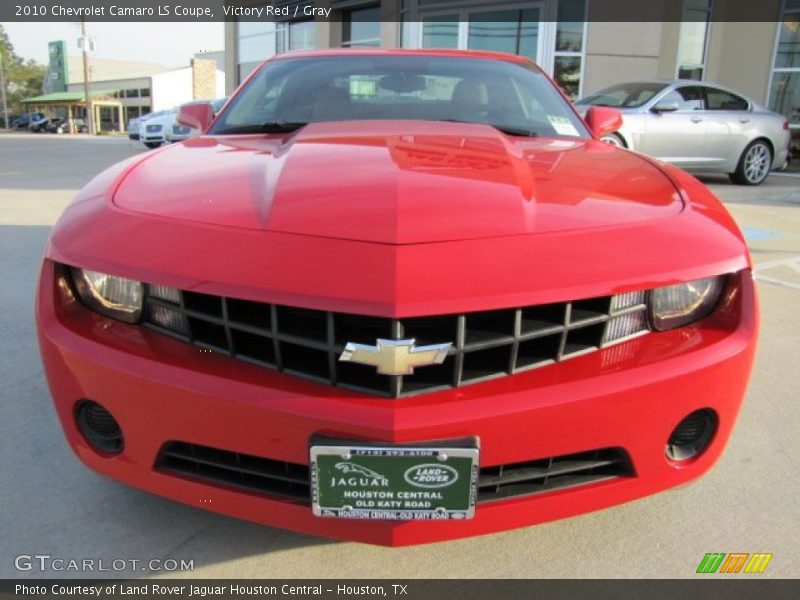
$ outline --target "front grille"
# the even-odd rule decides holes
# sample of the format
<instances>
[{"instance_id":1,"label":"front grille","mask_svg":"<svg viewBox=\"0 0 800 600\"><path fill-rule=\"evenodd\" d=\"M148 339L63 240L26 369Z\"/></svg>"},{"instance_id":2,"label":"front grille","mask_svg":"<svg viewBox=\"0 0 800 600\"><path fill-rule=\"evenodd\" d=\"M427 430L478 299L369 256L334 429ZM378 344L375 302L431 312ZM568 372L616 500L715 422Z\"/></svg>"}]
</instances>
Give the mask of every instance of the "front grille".
<instances>
[{"instance_id":1,"label":"front grille","mask_svg":"<svg viewBox=\"0 0 800 600\"><path fill-rule=\"evenodd\" d=\"M156 461L155 469L170 474L192 478L215 485L225 486L310 504L310 479L308 466L284 462L172 440L164 445ZM634 470L626 452L619 448L610 448L499 466L480 468L477 503L488 502L564 489L617 478L634 476Z\"/></svg>"},{"instance_id":2,"label":"front grille","mask_svg":"<svg viewBox=\"0 0 800 600\"><path fill-rule=\"evenodd\" d=\"M647 332L645 291L562 303L461 314L395 319L298 308L176 290L162 286L149 286L144 322L160 331L183 340L236 358L329 385L344 387L375 395L394 398L458 387L529 370L581 355ZM415 339L418 345L452 342L452 346L442 364L420 367L411 375L380 375L373 366L338 361L347 342L374 345L377 339Z\"/></svg>"},{"instance_id":3,"label":"front grille","mask_svg":"<svg viewBox=\"0 0 800 600\"><path fill-rule=\"evenodd\" d=\"M146 132L151 133L160 132L162 129L162 125L147 125L146 128Z\"/></svg>"}]
</instances>

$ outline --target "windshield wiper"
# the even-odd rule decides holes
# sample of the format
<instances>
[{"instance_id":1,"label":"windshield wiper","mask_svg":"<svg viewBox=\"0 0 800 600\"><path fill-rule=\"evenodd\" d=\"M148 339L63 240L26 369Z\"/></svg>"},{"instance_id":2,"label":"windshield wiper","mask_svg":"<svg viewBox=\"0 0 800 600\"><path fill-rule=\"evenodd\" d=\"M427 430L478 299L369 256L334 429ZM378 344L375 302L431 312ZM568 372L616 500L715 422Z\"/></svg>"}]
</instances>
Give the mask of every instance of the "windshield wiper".
<instances>
[{"instance_id":1,"label":"windshield wiper","mask_svg":"<svg viewBox=\"0 0 800 600\"><path fill-rule=\"evenodd\" d=\"M295 131L309 124L305 122L272 121L268 121L260 125L260 130L265 133L286 133Z\"/></svg>"},{"instance_id":2,"label":"windshield wiper","mask_svg":"<svg viewBox=\"0 0 800 600\"><path fill-rule=\"evenodd\" d=\"M455 119L441 119L439 120L445 122L475 124L486 125L494 128L502 133L510 135L530 137L538 137L538 133L530 129L511 125L488 123L477 121L471 121Z\"/></svg>"},{"instance_id":3,"label":"windshield wiper","mask_svg":"<svg viewBox=\"0 0 800 600\"><path fill-rule=\"evenodd\" d=\"M231 134L258 133L287 133L295 131L309 124L305 122L273 121L269 121L262 123L257 123L232 127L216 132L218 135Z\"/></svg>"},{"instance_id":4,"label":"windshield wiper","mask_svg":"<svg viewBox=\"0 0 800 600\"><path fill-rule=\"evenodd\" d=\"M532 137L538 137L538 133L530 129L520 127L492 124L488 124L492 127L503 133L510 135Z\"/></svg>"}]
</instances>

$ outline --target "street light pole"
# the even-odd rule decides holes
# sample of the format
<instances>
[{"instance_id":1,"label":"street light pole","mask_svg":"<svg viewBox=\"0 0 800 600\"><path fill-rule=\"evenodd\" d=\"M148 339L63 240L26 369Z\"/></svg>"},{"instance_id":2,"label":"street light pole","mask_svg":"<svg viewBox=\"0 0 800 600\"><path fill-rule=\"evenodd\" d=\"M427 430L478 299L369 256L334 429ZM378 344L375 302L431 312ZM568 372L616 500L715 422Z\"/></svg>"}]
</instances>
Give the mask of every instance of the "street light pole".
<instances>
[{"instance_id":1,"label":"street light pole","mask_svg":"<svg viewBox=\"0 0 800 600\"><path fill-rule=\"evenodd\" d=\"M89 68L88 47L89 43L86 31L85 19L81 19L81 24L83 59L83 67L84 89L86 112L86 119L89 135L95 135L95 128L92 99L91 98L91 85L89 77L90 70Z\"/></svg>"},{"instance_id":2,"label":"street light pole","mask_svg":"<svg viewBox=\"0 0 800 600\"><path fill-rule=\"evenodd\" d=\"M2 103L4 119L4 128L8 130L9 126L8 111L6 93L6 83L4 69L4 63L5 51L3 47L0 47L0 93L2 96Z\"/></svg>"}]
</instances>

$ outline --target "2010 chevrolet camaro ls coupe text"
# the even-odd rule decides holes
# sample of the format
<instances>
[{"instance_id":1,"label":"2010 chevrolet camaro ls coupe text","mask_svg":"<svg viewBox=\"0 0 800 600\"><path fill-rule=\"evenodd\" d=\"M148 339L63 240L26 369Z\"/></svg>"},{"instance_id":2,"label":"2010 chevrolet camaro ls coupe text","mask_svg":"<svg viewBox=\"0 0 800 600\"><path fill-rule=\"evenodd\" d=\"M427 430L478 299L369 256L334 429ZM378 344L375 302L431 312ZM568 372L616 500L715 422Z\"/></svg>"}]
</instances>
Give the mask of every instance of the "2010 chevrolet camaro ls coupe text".
<instances>
[{"instance_id":1,"label":"2010 chevrolet camaro ls coupe text","mask_svg":"<svg viewBox=\"0 0 800 600\"><path fill-rule=\"evenodd\" d=\"M42 361L69 445L88 466L112 478L185 503L266 524L324 536L395 546L451 539L548 521L621 503L688 482L706 472L720 456L731 434L749 378L757 333L757 304L748 252L736 224L707 188L679 169L598 140L621 124L617 110L593 106L583 121L549 78L525 58L500 54L441 51L350 50L285 54L256 70L213 120L209 104L184 106L179 121L206 132L197 138L129 159L96 176L67 208L50 237L36 301Z\"/></svg>"}]
</instances>

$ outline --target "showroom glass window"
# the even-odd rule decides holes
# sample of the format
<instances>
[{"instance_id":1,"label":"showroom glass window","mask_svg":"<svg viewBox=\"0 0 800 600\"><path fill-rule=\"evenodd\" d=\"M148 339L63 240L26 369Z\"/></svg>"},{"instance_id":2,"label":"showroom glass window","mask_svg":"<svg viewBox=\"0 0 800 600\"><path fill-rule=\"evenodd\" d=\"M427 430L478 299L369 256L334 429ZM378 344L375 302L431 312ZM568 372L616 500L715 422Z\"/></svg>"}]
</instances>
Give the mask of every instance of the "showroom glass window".
<instances>
[{"instance_id":1,"label":"showroom glass window","mask_svg":"<svg viewBox=\"0 0 800 600\"><path fill-rule=\"evenodd\" d=\"M242 81L250 72L264 60L274 55L276 50L276 24L272 22L259 22L239 21L237 25L237 71L238 81Z\"/></svg>"},{"instance_id":2,"label":"showroom glass window","mask_svg":"<svg viewBox=\"0 0 800 600\"><path fill-rule=\"evenodd\" d=\"M535 61L553 77L569 96L575 98L580 94L584 63L586 0L539 0L477 3L464 0L401 0L401 45L408 48L434 48L482 50L506 52L525 56Z\"/></svg>"},{"instance_id":3,"label":"showroom glass window","mask_svg":"<svg viewBox=\"0 0 800 600\"><path fill-rule=\"evenodd\" d=\"M558 5L558 20L556 28L555 54L553 72L553 77L569 97L575 100L581 95L581 80L585 38L585 0L561 0Z\"/></svg>"},{"instance_id":4,"label":"showroom glass window","mask_svg":"<svg viewBox=\"0 0 800 600\"><path fill-rule=\"evenodd\" d=\"M253 21L240 21L236 23L237 55L237 82L243 81L260 63L276 54L291 50L314 49L315 29L314 21L285 22Z\"/></svg>"},{"instance_id":5,"label":"showroom glass window","mask_svg":"<svg viewBox=\"0 0 800 600\"><path fill-rule=\"evenodd\" d=\"M380 26L381 28L380 16L381 10L379 5L347 11L343 14L342 33L342 47L375 47L380 46Z\"/></svg>"},{"instance_id":6,"label":"showroom glass window","mask_svg":"<svg viewBox=\"0 0 800 600\"><path fill-rule=\"evenodd\" d=\"M685 2L679 36L676 76L681 79L691 79L700 81L704 78L708 41L712 11L712 0L686 0Z\"/></svg>"},{"instance_id":7,"label":"showroom glass window","mask_svg":"<svg viewBox=\"0 0 800 600\"><path fill-rule=\"evenodd\" d=\"M276 52L281 53L286 51L305 50L313 49L315 46L315 33L316 29L314 20L307 20L303 21L284 22L277 25Z\"/></svg>"},{"instance_id":8,"label":"showroom glass window","mask_svg":"<svg viewBox=\"0 0 800 600\"><path fill-rule=\"evenodd\" d=\"M793 147L800 145L800 0L785 0L784 10L778 33L769 99L769 107L774 110L786 116L792 128Z\"/></svg>"}]
</instances>

